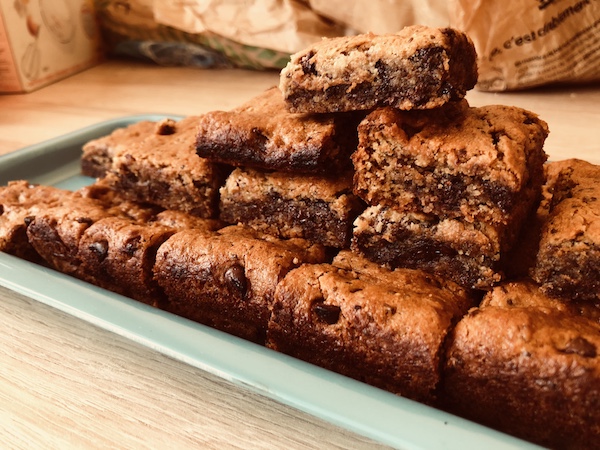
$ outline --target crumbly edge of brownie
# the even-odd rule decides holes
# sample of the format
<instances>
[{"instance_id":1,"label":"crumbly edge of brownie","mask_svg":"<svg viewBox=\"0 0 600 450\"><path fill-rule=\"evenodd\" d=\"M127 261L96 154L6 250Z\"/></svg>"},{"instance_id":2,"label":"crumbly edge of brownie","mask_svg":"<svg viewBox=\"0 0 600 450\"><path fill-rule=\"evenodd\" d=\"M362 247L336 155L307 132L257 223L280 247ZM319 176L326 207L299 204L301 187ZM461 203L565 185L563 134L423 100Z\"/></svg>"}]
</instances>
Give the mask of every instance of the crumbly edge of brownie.
<instances>
[{"instance_id":1,"label":"crumbly edge of brownie","mask_svg":"<svg viewBox=\"0 0 600 450\"><path fill-rule=\"evenodd\" d=\"M497 105L477 108L468 107L463 102L432 112L402 112L389 108L378 109L365 118L359 126L359 148L352 156L355 169L355 192L369 204L396 205L442 216L455 217L463 216L470 220L481 220L506 223L515 209L528 202L529 206L539 197L544 177L543 166L547 157L543 149L548 126L527 110ZM479 146L474 139L483 140ZM395 170L388 169L392 163Z\"/></svg>"},{"instance_id":2,"label":"crumbly edge of brownie","mask_svg":"<svg viewBox=\"0 0 600 450\"><path fill-rule=\"evenodd\" d=\"M286 68L281 71L279 86L291 111L321 113L371 109L375 107L388 105L403 109L429 109L440 106L449 101L462 98L475 85L477 78L477 58L473 43L466 35L457 30L449 28L438 29L416 26L406 28L396 34L382 35L367 34L322 41L292 56Z\"/></svg>"},{"instance_id":3,"label":"crumbly edge of brownie","mask_svg":"<svg viewBox=\"0 0 600 450\"><path fill-rule=\"evenodd\" d=\"M472 223L455 219L441 219L430 215L399 211L381 206L369 207L355 221L351 248L368 259L391 268L404 267L424 270L444 276L467 288L480 289L488 289L503 278L501 267L501 261L503 254L503 230L481 222Z\"/></svg>"},{"instance_id":4,"label":"crumbly edge of brownie","mask_svg":"<svg viewBox=\"0 0 600 450\"><path fill-rule=\"evenodd\" d=\"M339 178L329 179L313 176L302 176L280 173L268 173L245 169L236 169L231 174L220 191L220 219L229 223L243 223L257 230L284 238L303 238L331 247L340 248L349 247L353 221L364 207L362 201L352 194L351 174Z\"/></svg>"}]
</instances>

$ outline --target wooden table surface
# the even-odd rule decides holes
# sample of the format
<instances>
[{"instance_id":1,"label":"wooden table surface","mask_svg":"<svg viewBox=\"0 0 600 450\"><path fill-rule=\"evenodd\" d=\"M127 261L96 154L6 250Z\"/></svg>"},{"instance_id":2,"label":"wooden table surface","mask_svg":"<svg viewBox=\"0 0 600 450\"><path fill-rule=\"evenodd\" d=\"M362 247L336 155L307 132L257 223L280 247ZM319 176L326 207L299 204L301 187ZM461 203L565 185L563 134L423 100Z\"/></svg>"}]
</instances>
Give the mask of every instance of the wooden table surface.
<instances>
[{"instance_id":1,"label":"wooden table surface","mask_svg":"<svg viewBox=\"0 0 600 450\"><path fill-rule=\"evenodd\" d=\"M0 448L267 448L377 448L383 446L351 432L252 392L227 381L9 290L0 286ZM0 95L0 155L106 120L136 114L150 113L192 115L216 109L231 109L278 82L278 73L233 70L209 71L187 68L168 68L131 62L110 61L32 93L21 95ZM535 112L548 122L551 131L545 148L552 160L574 157L600 162L600 85L588 85L499 94L471 91L467 96L472 105L501 104L520 106Z\"/></svg>"}]
</instances>

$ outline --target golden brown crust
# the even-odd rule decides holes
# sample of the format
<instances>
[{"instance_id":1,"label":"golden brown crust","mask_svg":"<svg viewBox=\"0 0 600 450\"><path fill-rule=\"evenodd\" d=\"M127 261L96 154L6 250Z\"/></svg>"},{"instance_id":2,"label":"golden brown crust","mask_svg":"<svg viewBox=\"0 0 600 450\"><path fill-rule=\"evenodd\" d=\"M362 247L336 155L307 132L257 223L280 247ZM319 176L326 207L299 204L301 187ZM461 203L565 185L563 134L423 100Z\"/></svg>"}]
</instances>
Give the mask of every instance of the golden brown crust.
<instances>
[{"instance_id":1,"label":"golden brown crust","mask_svg":"<svg viewBox=\"0 0 600 450\"><path fill-rule=\"evenodd\" d=\"M577 311L574 306L566 307L555 300L544 296L532 282L517 282L496 287L487 297L480 308L475 308L457 324L450 339L445 372L444 396L451 411L494 428L552 448L595 448L600 438L600 326L598 310L587 308Z\"/></svg>"},{"instance_id":2,"label":"golden brown crust","mask_svg":"<svg viewBox=\"0 0 600 450\"><path fill-rule=\"evenodd\" d=\"M466 312L473 302L468 294L454 283L417 271L406 269L389 271L349 251L341 251L331 264L306 264L288 273L277 287L271 320L269 324L267 346L407 397L430 403L436 402L436 391L439 380L440 350L452 323Z\"/></svg>"}]
</instances>

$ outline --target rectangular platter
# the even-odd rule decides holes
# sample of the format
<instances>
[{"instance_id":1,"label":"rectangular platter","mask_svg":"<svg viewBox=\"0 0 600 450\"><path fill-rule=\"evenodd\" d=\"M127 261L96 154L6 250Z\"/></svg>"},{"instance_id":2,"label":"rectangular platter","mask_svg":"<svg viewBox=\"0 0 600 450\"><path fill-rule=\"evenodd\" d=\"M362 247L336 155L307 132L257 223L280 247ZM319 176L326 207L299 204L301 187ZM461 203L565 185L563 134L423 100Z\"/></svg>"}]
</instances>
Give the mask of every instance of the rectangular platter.
<instances>
[{"instance_id":1,"label":"rectangular platter","mask_svg":"<svg viewBox=\"0 0 600 450\"><path fill-rule=\"evenodd\" d=\"M395 448L410 449L533 449L537 446L438 410L395 395L182 318L99 288L49 269L0 252L0 285L160 352L223 378L233 383ZM0 186L12 180L24 179L28 181L73 190L91 183L92 179L81 175L79 163L82 145L89 140L108 134L113 130L143 120L159 120L167 116L157 115L137 115L103 122L0 157Z\"/></svg>"}]
</instances>

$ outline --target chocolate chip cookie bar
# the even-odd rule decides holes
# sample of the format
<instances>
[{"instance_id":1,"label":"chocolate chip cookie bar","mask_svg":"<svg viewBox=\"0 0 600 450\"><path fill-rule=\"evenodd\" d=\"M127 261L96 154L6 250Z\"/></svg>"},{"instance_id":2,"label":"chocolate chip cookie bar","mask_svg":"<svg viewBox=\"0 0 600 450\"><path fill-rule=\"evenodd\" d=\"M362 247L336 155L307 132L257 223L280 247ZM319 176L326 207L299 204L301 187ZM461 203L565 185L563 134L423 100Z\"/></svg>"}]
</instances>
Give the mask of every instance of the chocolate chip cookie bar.
<instances>
[{"instance_id":1,"label":"chocolate chip cookie bar","mask_svg":"<svg viewBox=\"0 0 600 450\"><path fill-rule=\"evenodd\" d=\"M357 139L356 128L361 115L350 113L346 114L328 115L293 114L288 112L280 92L275 86L242 105L230 111L215 111L202 115L199 120L196 147L197 154L204 158L231 165L287 172L312 174L319 173L339 173L351 167L349 156L356 148Z\"/></svg>"},{"instance_id":2,"label":"chocolate chip cookie bar","mask_svg":"<svg viewBox=\"0 0 600 450\"><path fill-rule=\"evenodd\" d=\"M15 180L0 188L0 251L11 254L24 259L36 262L43 262L41 258L30 244L27 235L27 224L38 214L48 208L53 207L72 196L71 192L48 186L32 184L25 180Z\"/></svg>"},{"instance_id":3,"label":"chocolate chip cookie bar","mask_svg":"<svg viewBox=\"0 0 600 450\"><path fill-rule=\"evenodd\" d=\"M123 129L117 130L108 136L87 144L85 149L108 149L110 164L106 163L106 180L110 187L119 192L129 201L150 203L165 209L180 210L190 214L205 218L211 218L216 215L218 200L218 190L228 172L224 167L212 163L196 155L194 146L198 120L194 115L178 121L167 119L154 123L135 124Z\"/></svg>"},{"instance_id":4,"label":"chocolate chip cookie bar","mask_svg":"<svg viewBox=\"0 0 600 450\"><path fill-rule=\"evenodd\" d=\"M600 184L600 167L582 160L572 159L548 163L548 171L554 173L555 180L548 214L542 226L539 248L532 272L533 278L538 282L545 293L568 300L586 299L587 300L600 300Z\"/></svg>"},{"instance_id":5,"label":"chocolate chip cookie bar","mask_svg":"<svg viewBox=\"0 0 600 450\"><path fill-rule=\"evenodd\" d=\"M441 379L441 364L445 339L452 326L474 303L468 292L454 283L421 271L408 269L388 270L349 251L343 249L331 264L306 264L289 272L277 286L268 333L267 345L271 348L403 396L431 404L436 402L437 389Z\"/></svg>"},{"instance_id":6,"label":"chocolate chip cookie bar","mask_svg":"<svg viewBox=\"0 0 600 450\"><path fill-rule=\"evenodd\" d=\"M464 97L465 93L474 87L477 80L476 52L473 44L467 35L453 28L435 28L417 25L404 28L396 34L376 35L371 33L323 40L293 55L287 66L281 71L279 87L291 112L305 112L320 113L365 110L383 106L390 106L401 109L430 109Z\"/></svg>"},{"instance_id":7,"label":"chocolate chip cookie bar","mask_svg":"<svg viewBox=\"0 0 600 450\"><path fill-rule=\"evenodd\" d=\"M533 113L516 107L494 105L470 108L464 100L433 111L402 111L392 108L380 108L368 115L359 125L359 147L352 157L355 168L355 192L369 204L377 204L452 218L461 217L468 221L509 224L529 210L539 197L543 180L543 165L547 158L542 146L548 133L547 125Z\"/></svg>"},{"instance_id":8,"label":"chocolate chip cookie bar","mask_svg":"<svg viewBox=\"0 0 600 450\"><path fill-rule=\"evenodd\" d=\"M124 145L130 145L136 142L140 142L157 131L157 123L153 121L149 121L145 120L125 127L118 128L108 135L89 141L83 146L81 160L81 171L83 175L96 178L103 178L111 166L115 148Z\"/></svg>"},{"instance_id":9,"label":"chocolate chip cookie bar","mask_svg":"<svg viewBox=\"0 0 600 450\"><path fill-rule=\"evenodd\" d=\"M445 408L458 415L549 448L582 449L595 447L600 440L600 310L589 302L567 305L543 294L535 284L529 281L518 281L499 285L486 295L480 307L474 308L457 324L448 341L448 351L445 365L443 395L447 399Z\"/></svg>"},{"instance_id":10,"label":"chocolate chip cookie bar","mask_svg":"<svg viewBox=\"0 0 600 450\"><path fill-rule=\"evenodd\" d=\"M269 235L264 235L244 226L230 226L214 232L207 232L203 230L186 230L178 232L161 245L158 251L154 271L154 277L166 295L165 309L173 313L257 343L264 344L268 319L276 285L287 272L305 262L320 262L326 260L325 248L302 239L281 240Z\"/></svg>"},{"instance_id":11,"label":"chocolate chip cookie bar","mask_svg":"<svg viewBox=\"0 0 600 450\"><path fill-rule=\"evenodd\" d=\"M243 223L259 231L283 238L303 238L329 247L340 248L349 247L352 231L352 224L358 213L364 209L364 203L352 193L352 172L347 172L338 177L323 177L312 175L299 175L280 172L268 172L245 168L237 168L230 175L220 191L220 217L223 221L231 223Z\"/></svg>"},{"instance_id":12,"label":"chocolate chip cookie bar","mask_svg":"<svg viewBox=\"0 0 600 450\"><path fill-rule=\"evenodd\" d=\"M448 278L464 287L472 289L488 289L494 284L502 279L502 257L509 240L508 233L512 232L502 225L487 224L483 222L470 222L453 218L440 218L432 214L404 211L382 206L370 206L355 221L351 248L371 260L390 268L404 267L425 270Z\"/></svg>"}]
</instances>

